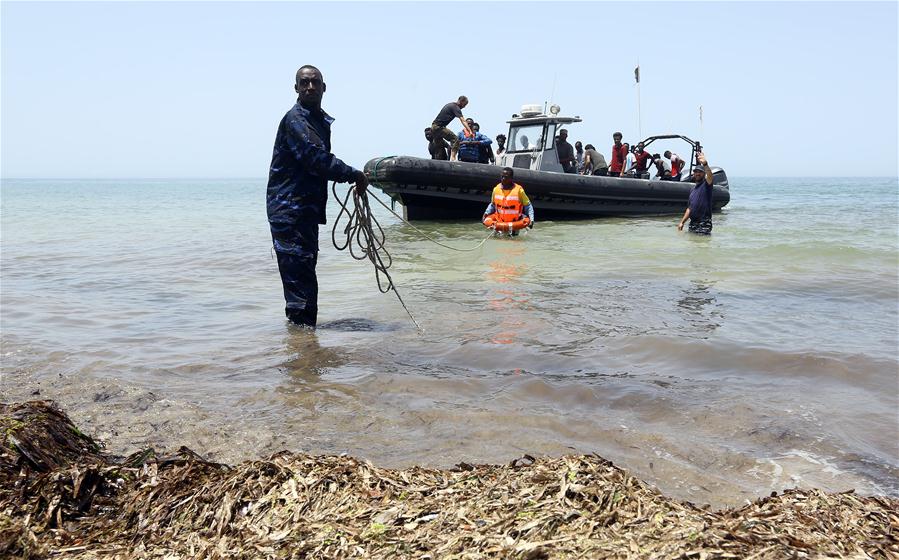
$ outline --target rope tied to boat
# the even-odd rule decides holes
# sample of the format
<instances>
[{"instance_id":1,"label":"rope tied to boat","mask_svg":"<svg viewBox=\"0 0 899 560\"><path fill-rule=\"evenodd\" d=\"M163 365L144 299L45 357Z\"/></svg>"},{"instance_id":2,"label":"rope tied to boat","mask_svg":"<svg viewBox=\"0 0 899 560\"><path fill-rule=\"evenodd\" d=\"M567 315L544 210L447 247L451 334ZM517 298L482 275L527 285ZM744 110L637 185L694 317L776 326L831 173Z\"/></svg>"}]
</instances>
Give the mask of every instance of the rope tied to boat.
<instances>
[{"instance_id":1,"label":"rope tied to boat","mask_svg":"<svg viewBox=\"0 0 899 560\"><path fill-rule=\"evenodd\" d=\"M488 234L481 242L474 246L469 248L459 248L448 245L434 239L426 233L412 224L397 213L375 195L373 193L369 193L372 197L388 211L407 225L423 236L426 239L442 247L459 252L467 252L477 250L489 239L496 233L492 230Z\"/></svg>"},{"instance_id":2,"label":"rope tied to boat","mask_svg":"<svg viewBox=\"0 0 899 560\"><path fill-rule=\"evenodd\" d=\"M493 236L494 232L492 231L478 244L474 247L462 249L448 245L436 240L420 229L415 226L396 212L373 193L369 191L368 194L384 207L387 211L420 234L426 239L442 247L459 252L467 252L474 251L480 248L489 238ZM377 177L378 168L383 161L397 157L394 155L379 158L374 165L371 174L373 177ZM370 186L374 186L381 188L375 180L370 180Z\"/></svg>"},{"instance_id":3,"label":"rope tied to boat","mask_svg":"<svg viewBox=\"0 0 899 560\"><path fill-rule=\"evenodd\" d=\"M357 260L369 260L373 265L378 288L381 293L394 292L402 306L420 332L424 331L410 311L399 293L388 270L392 264L392 258L385 247L386 237L384 230L371 211L368 196L372 197L391 214L410 227L426 239L440 246L454 251L463 252L475 251L484 245L486 241L496 233L493 229L476 246L469 248L458 248L443 243L433 238L398 214L382 200L369 190L361 194L351 185L343 199L337 193L335 180L331 186L334 198L340 206L340 210L332 228L332 241L336 249L340 251L348 249L351 256ZM377 178L377 170L381 162L396 156L381 157L375 164L371 175ZM347 222L342 228L343 242L338 242L338 232L345 215ZM378 186L376 182L371 182L370 186ZM352 196L352 209L350 209L350 200Z\"/></svg>"}]
</instances>

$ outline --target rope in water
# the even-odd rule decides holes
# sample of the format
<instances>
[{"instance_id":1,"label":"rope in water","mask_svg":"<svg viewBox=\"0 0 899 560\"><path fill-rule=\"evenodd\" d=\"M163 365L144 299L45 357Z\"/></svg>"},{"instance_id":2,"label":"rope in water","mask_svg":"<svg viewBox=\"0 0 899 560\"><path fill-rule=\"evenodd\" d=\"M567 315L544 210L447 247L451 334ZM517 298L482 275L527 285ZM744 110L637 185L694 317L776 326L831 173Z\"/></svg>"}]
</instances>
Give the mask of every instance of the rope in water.
<instances>
[{"instance_id":1,"label":"rope in water","mask_svg":"<svg viewBox=\"0 0 899 560\"><path fill-rule=\"evenodd\" d=\"M410 311L399 293L388 270L392 264L392 258L385 247L386 236L382 227L371 211L368 199L368 194L391 213L433 243L455 251L472 251L481 247L495 232L491 231L476 247L461 249L444 244L432 238L400 216L370 191L360 195L352 185L342 200L336 190L336 182L332 182L332 192L341 209L332 227L332 241L336 249L341 251L348 249L351 256L357 260L369 260L374 267L379 291L383 293L393 290L402 306L419 331L424 331ZM345 240L338 244L337 233L345 215L348 223L341 229ZM354 207L350 211L350 196Z\"/></svg>"},{"instance_id":2,"label":"rope in water","mask_svg":"<svg viewBox=\"0 0 899 560\"><path fill-rule=\"evenodd\" d=\"M492 231L476 246L464 249L453 247L436 240L409 222L369 190L365 193L359 194L353 185L349 188L345 197L341 200L337 193L335 180L332 184L332 192L341 209L332 228L332 242L338 250L348 249L352 257L357 260L369 260L374 267L379 291L383 293L393 290L404 309L418 329L423 332L422 328L403 301L388 270L392 264L392 258L384 246L386 239L384 231L377 219L372 214L368 199L369 195L388 211L431 242L448 249L461 252L478 250L496 232ZM348 221L341 231L345 237L343 243L337 242L337 233L344 215ZM387 156L379 159L374 166L372 175L377 176L378 166L385 160L396 156ZM350 196L353 201L353 207L350 211Z\"/></svg>"},{"instance_id":3,"label":"rope in water","mask_svg":"<svg viewBox=\"0 0 899 560\"><path fill-rule=\"evenodd\" d=\"M376 218L372 215L367 196L359 194L354 187L350 187L342 202L336 191L336 182L332 182L332 191L341 208L332 229L332 243L339 250L349 249L350 255L357 260L369 260L374 267L377 284L381 293L386 293L392 289L406 312L419 331L424 331L406 305L398 291L388 271L393 259L384 247L386 237L382 228ZM348 218L343 230L345 241L340 245L337 240L337 231L344 214ZM352 195L353 201L353 210L349 210L349 200Z\"/></svg>"}]
</instances>

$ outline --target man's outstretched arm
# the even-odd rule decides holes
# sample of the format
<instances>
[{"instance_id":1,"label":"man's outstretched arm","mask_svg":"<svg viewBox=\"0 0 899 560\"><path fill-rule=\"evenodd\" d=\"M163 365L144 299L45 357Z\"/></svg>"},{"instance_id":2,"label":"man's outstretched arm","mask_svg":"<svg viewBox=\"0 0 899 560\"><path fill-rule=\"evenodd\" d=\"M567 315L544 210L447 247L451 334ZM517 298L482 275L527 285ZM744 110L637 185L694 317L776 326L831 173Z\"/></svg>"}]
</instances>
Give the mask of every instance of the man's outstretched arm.
<instances>
[{"instance_id":1,"label":"man's outstretched arm","mask_svg":"<svg viewBox=\"0 0 899 560\"><path fill-rule=\"evenodd\" d=\"M714 180L714 176L712 171L708 163L706 158L701 151L697 156L697 161L703 166L705 175L705 180L710 186L713 185Z\"/></svg>"}]
</instances>

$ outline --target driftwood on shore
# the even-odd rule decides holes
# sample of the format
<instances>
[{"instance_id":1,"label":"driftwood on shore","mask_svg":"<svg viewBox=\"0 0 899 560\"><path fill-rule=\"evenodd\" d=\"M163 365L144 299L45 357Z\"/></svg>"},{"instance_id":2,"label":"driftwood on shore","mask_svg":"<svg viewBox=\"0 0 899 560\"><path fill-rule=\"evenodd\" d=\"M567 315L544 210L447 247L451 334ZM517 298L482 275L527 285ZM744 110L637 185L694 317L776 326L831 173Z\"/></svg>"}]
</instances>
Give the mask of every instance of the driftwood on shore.
<instances>
[{"instance_id":1,"label":"driftwood on shore","mask_svg":"<svg viewBox=\"0 0 899 560\"><path fill-rule=\"evenodd\" d=\"M461 464L451 470L412 468L403 470L383 469L354 458L283 453L232 467L203 460L185 447L169 457L145 450L123 459L108 456L49 401L0 406L0 557L45 558L535 558L899 558L899 500L882 497L861 497L850 493L828 494L815 490L795 490L767 497L741 508L712 511L667 498L599 456L568 456L554 459L525 457L503 466Z\"/></svg>"}]
</instances>

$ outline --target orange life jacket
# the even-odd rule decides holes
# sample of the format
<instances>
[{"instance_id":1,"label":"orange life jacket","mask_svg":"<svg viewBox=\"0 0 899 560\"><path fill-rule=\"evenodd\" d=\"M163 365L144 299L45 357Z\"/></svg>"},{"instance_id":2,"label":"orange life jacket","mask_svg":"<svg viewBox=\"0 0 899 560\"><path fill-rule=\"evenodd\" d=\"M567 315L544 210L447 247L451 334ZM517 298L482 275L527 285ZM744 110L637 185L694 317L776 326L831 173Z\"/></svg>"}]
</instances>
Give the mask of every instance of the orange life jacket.
<instances>
[{"instance_id":1,"label":"orange life jacket","mask_svg":"<svg viewBox=\"0 0 899 560\"><path fill-rule=\"evenodd\" d=\"M512 188L507 190L502 188L502 183L499 183L494 190L494 198L493 202L496 209L496 216L498 221L507 222L512 222L517 221L522 213L523 207L519 195L523 188L519 184L515 183Z\"/></svg>"}]
</instances>

